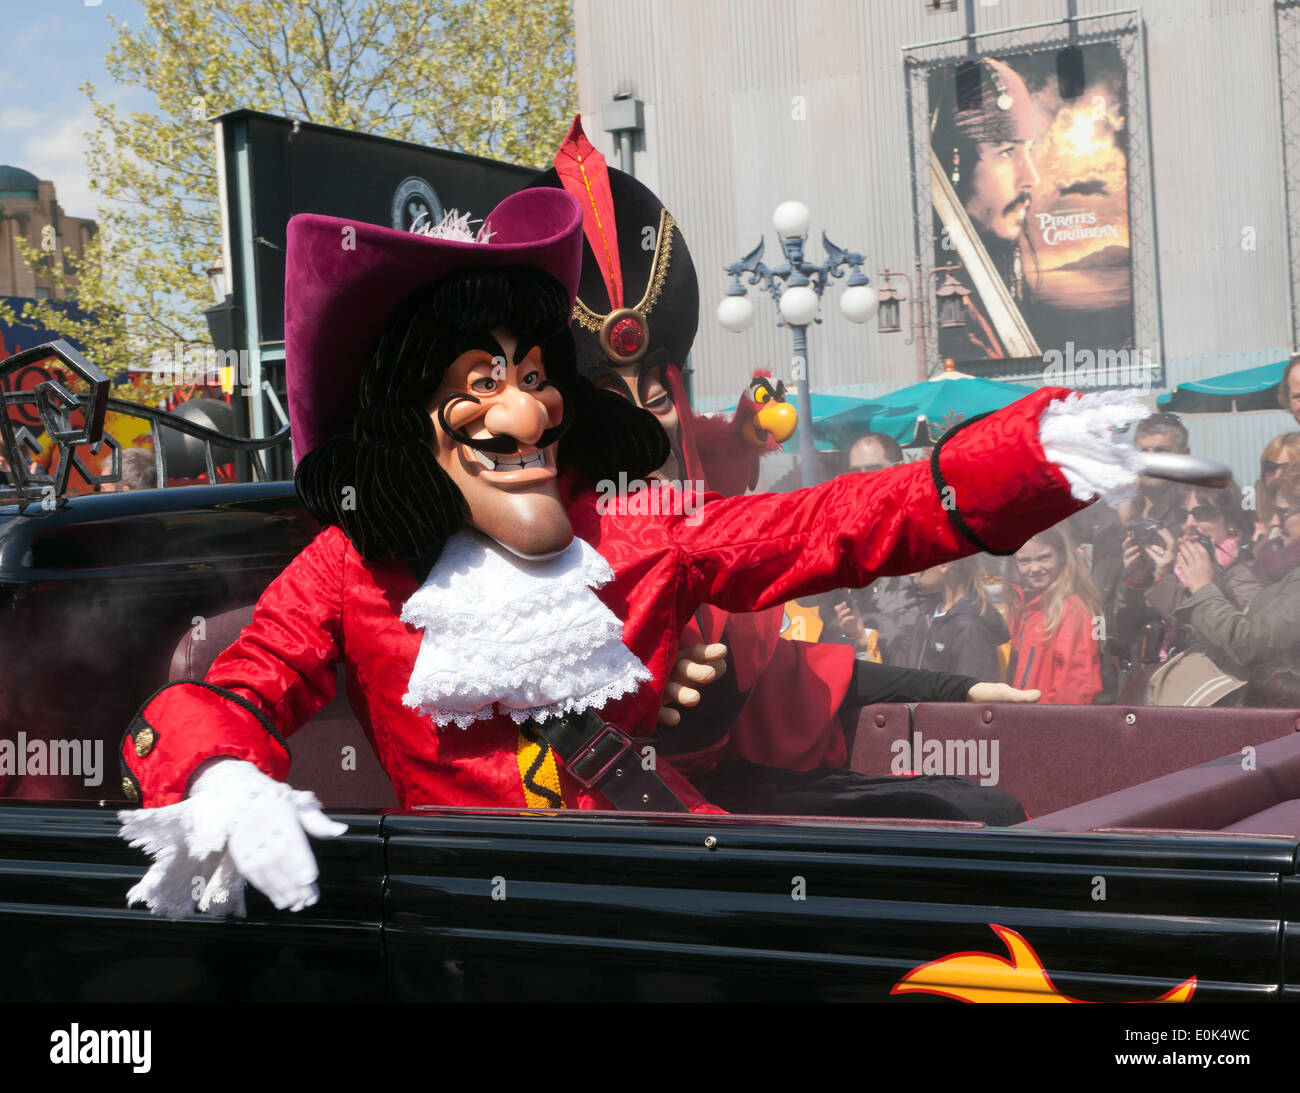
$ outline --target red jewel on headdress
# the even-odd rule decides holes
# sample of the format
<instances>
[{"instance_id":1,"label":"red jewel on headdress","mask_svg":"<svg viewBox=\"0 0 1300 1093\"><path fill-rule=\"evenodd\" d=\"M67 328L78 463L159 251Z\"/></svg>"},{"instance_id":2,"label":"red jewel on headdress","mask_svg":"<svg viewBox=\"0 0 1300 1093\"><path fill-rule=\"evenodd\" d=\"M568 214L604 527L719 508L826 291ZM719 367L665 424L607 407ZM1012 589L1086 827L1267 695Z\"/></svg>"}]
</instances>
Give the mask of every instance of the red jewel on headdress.
<instances>
[{"instance_id":1,"label":"red jewel on headdress","mask_svg":"<svg viewBox=\"0 0 1300 1093\"><path fill-rule=\"evenodd\" d=\"M609 357L621 363L630 363L640 358L647 350L649 337L645 317L633 309L623 308L611 312L605 319L600 332L601 346Z\"/></svg>"},{"instance_id":2,"label":"red jewel on headdress","mask_svg":"<svg viewBox=\"0 0 1300 1093\"><path fill-rule=\"evenodd\" d=\"M619 356L627 356L639 349L644 342L644 333L640 322L634 318L625 318L614 325L610 338L611 344Z\"/></svg>"}]
</instances>

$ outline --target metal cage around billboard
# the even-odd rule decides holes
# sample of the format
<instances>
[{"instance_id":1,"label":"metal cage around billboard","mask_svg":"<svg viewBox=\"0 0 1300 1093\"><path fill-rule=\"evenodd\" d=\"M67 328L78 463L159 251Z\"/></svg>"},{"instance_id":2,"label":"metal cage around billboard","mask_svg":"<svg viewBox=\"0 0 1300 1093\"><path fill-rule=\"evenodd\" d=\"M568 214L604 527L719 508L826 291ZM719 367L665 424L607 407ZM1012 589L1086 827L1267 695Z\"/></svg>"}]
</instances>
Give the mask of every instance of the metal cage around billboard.
<instances>
[{"instance_id":1,"label":"metal cage around billboard","mask_svg":"<svg viewBox=\"0 0 1300 1093\"><path fill-rule=\"evenodd\" d=\"M1134 361L1144 361L1149 384L1163 386L1163 343L1151 163L1144 27L1138 11L1122 11L965 35L939 41L903 47L908 116L909 156L916 252L922 263L924 276L936 267L935 201L932 196L930 131L935 105L930 102L930 75L940 68L983 58L1000 59L1052 51L1059 53L1097 43L1113 43L1118 51L1124 78L1124 153L1126 157L1127 222L1132 323L1131 344L1124 347ZM1007 360L989 360L977 368L981 375L1006 379L1042 379L1044 366L1040 357L1035 364L1008 356ZM928 372L938 372L942 360L937 319L928 334Z\"/></svg>"}]
</instances>

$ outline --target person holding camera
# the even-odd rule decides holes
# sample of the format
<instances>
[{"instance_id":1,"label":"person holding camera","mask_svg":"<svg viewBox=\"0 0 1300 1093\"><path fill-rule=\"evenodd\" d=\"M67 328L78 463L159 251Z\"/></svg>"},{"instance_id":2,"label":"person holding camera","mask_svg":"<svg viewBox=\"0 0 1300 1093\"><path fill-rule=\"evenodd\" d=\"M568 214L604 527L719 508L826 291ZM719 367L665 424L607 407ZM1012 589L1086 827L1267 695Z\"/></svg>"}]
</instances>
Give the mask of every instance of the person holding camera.
<instances>
[{"instance_id":1,"label":"person holding camera","mask_svg":"<svg viewBox=\"0 0 1300 1093\"><path fill-rule=\"evenodd\" d=\"M1185 620L1176 623L1176 614L1189 594L1188 572L1180 556L1183 545L1198 544L1210 570L1210 579L1239 610L1247 608L1261 585L1251 568L1254 520L1243 508L1241 491L1233 481L1221 489L1179 487L1166 523L1145 519L1132 522L1123 543L1124 579L1120 585L1114 621L1114 637L1132 650L1134 663L1151 665L1165 661L1173 654L1197 643L1203 636Z\"/></svg>"},{"instance_id":2,"label":"person holding camera","mask_svg":"<svg viewBox=\"0 0 1300 1093\"><path fill-rule=\"evenodd\" d=\"M1214 577L1213 564L1206 551L1192 541L1180 543L1178 563L1183 572L1188 594L1177 610L1178 621L1205 637L1212 661L1223 670L1246 679L1271 662L1300 666L1300 464L1289 464L1267 487L1270 518L1269 538L1256 549L1251 573L1260 586L1248 604L1235 604Z\"/></svg>"},{"instance_id":3,"label":"person holding camera","mask_svg":"<svg viewBox=\"0 0 1300 1093\"><path fill-rule=\"evenodd\" d=\"M1300 461L1300 432L1293 431L1275 436L1266 445L1261 453L1259 477L1256 486L1256 496L1260 500L1256 514L1254 542L1257 546L1269 538L1271 523L1268 498L1271 486L1288 464Z\"/></svg>"},{"instance_id":4,"label":"person holding camera","mask_svg":"<svg viewBox=\"0 0 1300 1093\"><path fill-rule=\"evenodd\" d=\"M1150 521L1161 526L1171 526L1172 510L1177 506L1178 486L1169 480L1145 475L1139 477L1138 497L1115 507L1112 519L1104 519L1105 513L1093 513L1087 519L1097 525L1091 538L1085 533L1078 536L1084 542L1093 541L1091 575L1107 613L1107 638L1103 643L1107 654L1102 661L1107 695L1113 696L1112 688L1119 690L1119 679L1109 679L1111 657L1117 658L1122 669L1125 661L1132 661L1132 650L1117 639L1115 615L1126 578L1124 552L1130 524L1140 521ZM1146 418L1135 427L1134 443L1144 454L1190 454L1189 432L1179 417L1171 413L1157 413ZM1080 532L1078 521L1071 519L1071 531Z\"/></svg>"}]
</instances>

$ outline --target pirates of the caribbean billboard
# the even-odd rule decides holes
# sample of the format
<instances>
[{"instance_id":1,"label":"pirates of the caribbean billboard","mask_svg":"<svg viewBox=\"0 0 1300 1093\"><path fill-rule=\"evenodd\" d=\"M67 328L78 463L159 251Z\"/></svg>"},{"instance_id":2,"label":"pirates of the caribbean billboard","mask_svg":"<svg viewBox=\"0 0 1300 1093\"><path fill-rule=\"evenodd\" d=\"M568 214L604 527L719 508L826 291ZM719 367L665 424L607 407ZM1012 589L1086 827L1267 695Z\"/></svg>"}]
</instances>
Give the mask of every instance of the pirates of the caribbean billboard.
<instances>
[{"instance_id":1,"label":"pirates of the caribbean billboard","mask_svg":"<svg viewBox=\"0 0 1300 1093\"><path fill-rule=\"evenodd\" d=\"M1117 45L1105 41L1073 49L978 58L935 67L929 74L930 131L928 153L935 234L935 265L962 264L953 277L971 292L964 299L965 327L940 329L940 354L962 363L1015 359L1073 359L1085 351L1134 350L1133 298L1130 254L1124 68Z\"/></svg>"}]
</instances>

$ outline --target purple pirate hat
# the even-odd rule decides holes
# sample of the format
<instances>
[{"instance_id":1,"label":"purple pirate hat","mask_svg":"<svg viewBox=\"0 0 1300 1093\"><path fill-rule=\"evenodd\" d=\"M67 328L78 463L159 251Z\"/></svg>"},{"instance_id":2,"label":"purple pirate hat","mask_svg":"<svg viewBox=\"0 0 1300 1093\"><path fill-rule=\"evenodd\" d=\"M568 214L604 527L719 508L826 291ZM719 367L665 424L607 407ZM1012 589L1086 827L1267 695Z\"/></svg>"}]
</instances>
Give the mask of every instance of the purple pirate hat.
<instances>
[{"instance_id":1,"label":"purple pirate hat","mask_svg":"<svg viewBox=\"0 0 1300 1093\"><path fill-rule=\"evenodd\" d=\"M417 290L450 275L473 269L530 266L551 274L568 290L571 305L576 293L582 264L583 218L579 202L561 189L526 189L507 197L484 219L488 242L471 242L430 236L315 214L297 214L288 221L285 310L286 382L294 451L297 459L349 426L354 413L361 374L381 334L402 303Z\"/></svg>"}]
</instances>

